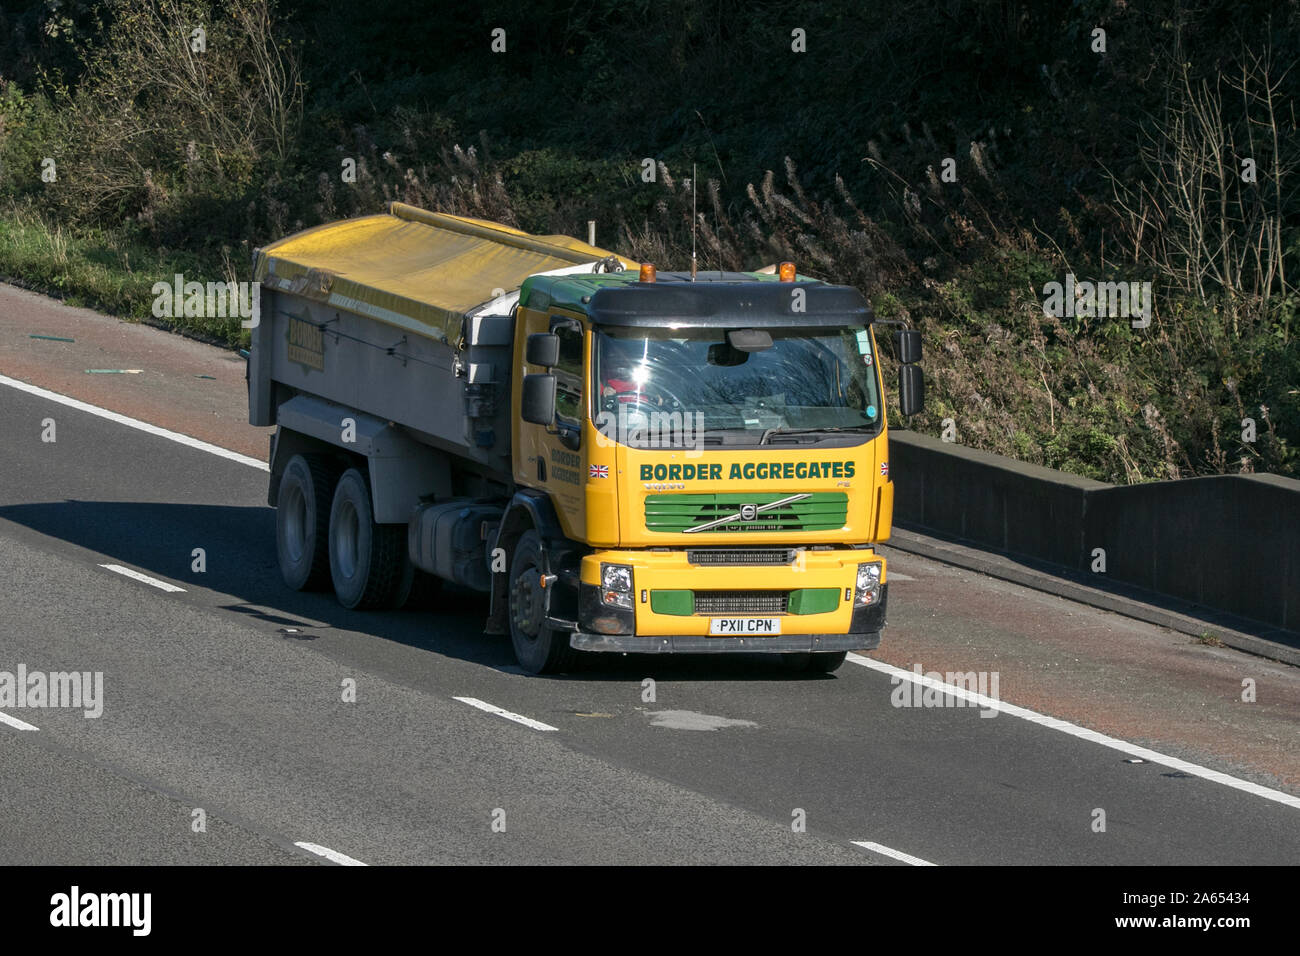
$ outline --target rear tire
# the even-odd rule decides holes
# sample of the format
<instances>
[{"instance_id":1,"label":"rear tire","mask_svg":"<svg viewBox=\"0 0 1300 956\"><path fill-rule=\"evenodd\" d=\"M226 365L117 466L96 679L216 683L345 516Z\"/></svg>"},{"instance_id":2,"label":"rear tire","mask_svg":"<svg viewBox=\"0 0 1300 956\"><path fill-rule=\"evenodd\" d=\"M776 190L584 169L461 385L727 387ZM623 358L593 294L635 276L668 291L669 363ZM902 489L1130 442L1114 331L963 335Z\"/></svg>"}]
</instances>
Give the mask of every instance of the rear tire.
<instances>
[{"instance_id":1,"label":"rear tire","mask_svg":"<svg viewBox=\"0 0 1300 956\"><path fill-rule=\"evenodd\" d=\"M329 517L329 568L336 596L342 605L350 609L396 608L408 596L414 570L407 555L407 530L405 525L374 523L368 480L359 469L349 468L338 480Z\"/></svg>"},{"instance_id":2,"label":"rear tire","mask_svg":"<svg viewBox=\"0 0 1300 956\"><path fill-rule=\"evenodd\" d=\"M318 455L293 455L280 478L276 501L276 542L279 566L285 583L294 590L322 590L330 581L329 548L328 544L330 511L339 469L331 459Z\"/></svg>"},{"instance_id":3,"label":"rear tire","mask_svg":"<svg viewBox=\"0 0 1300 956\"><path fill-rule=\"evenodd\" d=\"M545 624L545 595L540 586L540 576L544 567L541 537L531 528L523 534L516 544L509 574L508 611L511 638L517 660L523 669L533 674L556 673L572 668L577 660L577 652L569 645L569 635L552 629Z\"/></svg>"}]
</instances>

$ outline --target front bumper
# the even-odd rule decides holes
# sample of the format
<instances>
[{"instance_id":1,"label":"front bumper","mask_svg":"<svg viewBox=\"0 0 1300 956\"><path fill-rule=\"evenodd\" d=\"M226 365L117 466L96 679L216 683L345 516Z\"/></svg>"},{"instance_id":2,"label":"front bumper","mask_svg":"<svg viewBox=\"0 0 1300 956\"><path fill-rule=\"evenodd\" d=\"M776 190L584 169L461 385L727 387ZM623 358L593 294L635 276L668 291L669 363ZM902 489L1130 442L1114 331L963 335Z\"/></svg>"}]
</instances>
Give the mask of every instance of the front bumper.
<instances>
[{"instance_id":1,"label":"front bumper","mask_svg":"<svg viewBox=\"0 0 1300 956\"><path fill-rule=\"evenodd\" d=\"M882 630L886 624L888 585L882 585L880 599L875 605L851 608L845 633L788 633L772 637L717 637L704 634L675 634L633 633L638 630L635 613L631 610L609 608L600 604L599 591L594 585L582 584L580 621L569 637L571 646L576 649L595 652L662 654L667 653L793 653L871 650L879 646ZM596 633L583 629L583 623L592 622L618 633ZM798 621L796 617L783 617L783 623Z\"/></svg>"},{"instance_id":2,"label":"front bumper","mask_svg":"<svg viewBox=\"0 0 1300 956\"><path fill-rule=\"evenodd\" d=\"M607 635L574 632L569 642L573 648L585 651L653 654L674 653L681 654L838 652L876 649L880 642L880 631L865 633L814 635L789 635L766 638L714 637L695 635L663 636Z\"/></svg>"},{"instance_id":3,"label":"front bumper","mask_svg":"<svg viewBox=\"0 0 1300 956\"><path fill-rule=\"evenodd\" d=\"M869 561L881 562L885 582L889 579L883 558L868 548L840 548L821 551L793 549L791 563L753 564L723 564L705 560L708 549L691 559L691 549L664 551L608 551L589 554L582 558L577 631L594 635L654 637L709 637L712 618L781 617L781 637L869 633L883 626L883 598L872 607L858 608L854 600L858 564ZM632 606L625 608L600 605L601 563L622 564L632 569ZM864 611L881 620L872 626L861 620Z\"/></svg>"}]
</instances>

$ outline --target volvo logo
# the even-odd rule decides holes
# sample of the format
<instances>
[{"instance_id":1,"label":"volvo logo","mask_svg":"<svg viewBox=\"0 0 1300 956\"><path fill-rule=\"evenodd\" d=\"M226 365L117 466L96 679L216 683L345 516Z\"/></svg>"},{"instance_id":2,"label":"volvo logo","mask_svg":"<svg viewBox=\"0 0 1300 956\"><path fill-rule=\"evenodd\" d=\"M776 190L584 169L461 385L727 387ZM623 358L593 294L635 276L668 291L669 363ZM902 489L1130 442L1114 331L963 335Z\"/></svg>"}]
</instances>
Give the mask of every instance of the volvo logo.
<instances>
[{"instance_id":1,"label":"volvo logo","mask_svg":"<svg viewBox=\"0 0 1300 956\"><path fill-rule=\"evenodd\" d=\"M699 525L684 529L684 533L697 533L710 530L724 526L736 520L753 521L759 514L775 511L786 505L810 498L810 493L800 493L787 496L765 504L745 503L740 505L736 512Z\"/></svg>"}]
</instances>

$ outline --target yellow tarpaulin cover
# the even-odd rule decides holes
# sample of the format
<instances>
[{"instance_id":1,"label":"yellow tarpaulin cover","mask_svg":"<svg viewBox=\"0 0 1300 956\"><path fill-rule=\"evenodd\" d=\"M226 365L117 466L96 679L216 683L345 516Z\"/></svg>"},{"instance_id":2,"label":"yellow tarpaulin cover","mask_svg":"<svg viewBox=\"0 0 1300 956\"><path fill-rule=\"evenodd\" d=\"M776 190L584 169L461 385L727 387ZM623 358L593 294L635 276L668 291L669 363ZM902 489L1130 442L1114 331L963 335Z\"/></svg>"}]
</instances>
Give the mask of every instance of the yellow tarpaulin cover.
<instances>
[{"instance_id":1,"label":"yellow tarpaulin cover","mask_svg":"<svg viewBox=\"0 0 1300 956\"><path fill-rule=\"evenodd\" d=\"M459 334L463 313L519 286L530 275L603 259L611 253L566 236L532 236L518 230L486 221L430 212L395 202L388 213L341 221L299 232L258 250L254 277L268 288L287 290L424 335L453 339ZM626 267L635 267L633 260L621 259Z\"/></svg>"}]
</instances>

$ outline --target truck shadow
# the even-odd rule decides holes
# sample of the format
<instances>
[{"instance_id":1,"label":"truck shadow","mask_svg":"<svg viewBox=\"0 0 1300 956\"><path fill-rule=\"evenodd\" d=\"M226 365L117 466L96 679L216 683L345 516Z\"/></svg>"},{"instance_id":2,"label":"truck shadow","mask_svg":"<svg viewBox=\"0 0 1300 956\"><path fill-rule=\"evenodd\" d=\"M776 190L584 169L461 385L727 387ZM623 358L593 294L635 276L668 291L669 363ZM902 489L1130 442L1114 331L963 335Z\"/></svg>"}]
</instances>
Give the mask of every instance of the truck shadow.
<instances>
[{"instance_id":1,"label":"truck shadow","mask_svg":"<svg viewBox=\"0 0 1300 956\"><path fill-rule=\"evenodd\" d=\"M282 582L274 545L275 514L270 507L67 500L0 507L0 518L91 552L88 563L118 563L188 589L212 591L218 598L215 607L243 616L251 626L277 638L309 642L326 637L330 631L361 633L510 673L520 673L507 637L483 634L488 609L486 596L448 585L429 609L361 612L343 609L329 592L295 592ZM639 681L647 677L668 681L808 679L834 679L830 676L791 671L765 654L727 657L632 655L586 655L575 672L546 679L562 680Z\"/></svg>"}]
</instances>

